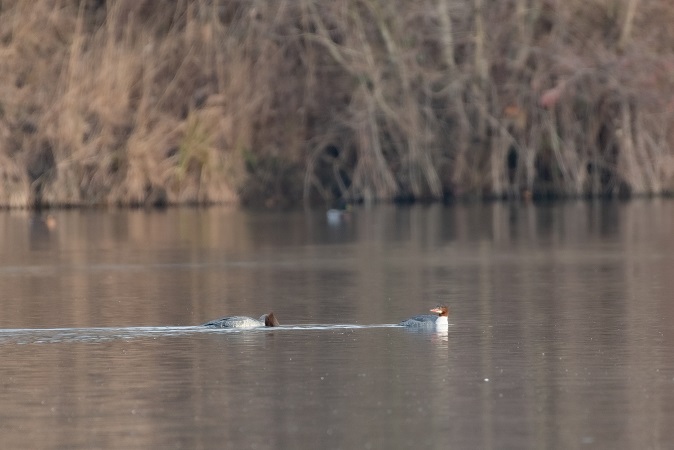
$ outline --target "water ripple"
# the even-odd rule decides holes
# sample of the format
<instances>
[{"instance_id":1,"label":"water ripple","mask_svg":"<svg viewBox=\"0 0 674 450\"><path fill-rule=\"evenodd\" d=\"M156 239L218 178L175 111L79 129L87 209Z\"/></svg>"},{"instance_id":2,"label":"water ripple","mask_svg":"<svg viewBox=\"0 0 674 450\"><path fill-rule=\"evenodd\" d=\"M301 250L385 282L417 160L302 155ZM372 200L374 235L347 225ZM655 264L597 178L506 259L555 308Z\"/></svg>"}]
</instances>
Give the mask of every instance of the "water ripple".
<instances>
[{"instance_id":1,"label":"water ripple","mask_svg":"<svg viewBox=\"0 0 674 450\"><path fill-rule=\"evenodd\" d=\"M280 332L298 330L327 330L394 328L401 328L397 325L391 324L361 325L342 324L309 324L305 325L285 325L277 327L264 327L249 329L225 328L212 328L200 326L172 326L150 327L112 327L78 328L26 329L0 329L0 344L44 344L72 342L95 343L116 340L134 339L152 337L169 337L208 333L255 333Z\"/></svg>"}]
</instances>

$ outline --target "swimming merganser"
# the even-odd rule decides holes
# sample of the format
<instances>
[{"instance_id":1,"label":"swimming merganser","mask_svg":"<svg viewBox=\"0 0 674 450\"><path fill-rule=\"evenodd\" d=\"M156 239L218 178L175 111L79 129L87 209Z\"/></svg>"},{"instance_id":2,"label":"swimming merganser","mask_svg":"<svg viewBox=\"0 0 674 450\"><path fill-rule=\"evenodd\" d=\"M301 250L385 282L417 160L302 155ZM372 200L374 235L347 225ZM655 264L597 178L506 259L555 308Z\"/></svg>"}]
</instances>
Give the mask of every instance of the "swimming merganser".
<instances>
[{"instance_id":1,"label":"swimming merganser","mask_svg":"<svg viewBox=\"0 0 674 450\"><path fill-rule=\"evenodd\" d=\"M273 312L269 312L271 313L262 315L259 320L245 316L233 316L225 317L208 322L202 325L205 326L215 328L246 328L269 327L276 327L280 325Z\"/></svg>"},{"instance_id":2,"label":"swimming merganser","mask_svg":"<svg viewBox=\"0 0 674 450\"><path fill-rule=\"evenodd\" d=\"M449 307L441 305L430 310L438 315L418 315L403 321L398 325L410 327L448 327L448 319Z\"/></svg>"}]
</instances>

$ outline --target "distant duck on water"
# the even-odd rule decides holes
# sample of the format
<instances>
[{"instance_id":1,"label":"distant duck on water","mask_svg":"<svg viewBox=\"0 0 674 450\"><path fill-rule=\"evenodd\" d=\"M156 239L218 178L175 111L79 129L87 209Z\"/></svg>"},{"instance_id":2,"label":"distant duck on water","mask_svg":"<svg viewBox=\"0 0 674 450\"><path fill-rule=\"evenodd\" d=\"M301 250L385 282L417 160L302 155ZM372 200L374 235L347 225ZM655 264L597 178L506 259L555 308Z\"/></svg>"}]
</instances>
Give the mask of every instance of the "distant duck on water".
<instances>
[{"instance_id":1,"label":"distant duck on water","mask_svg":"<svg viewBox=\"0 0 674 450\"><path fill-rule=\"evenodd\" d=\"M329 209L326 213L327 222L331 225L337 225L347 220L350 216L351 210L351 205L342 200L337 206L337 207Z\"/></svg>"},{"instance_id":2,"label":"distant duck on water","mask_svg":"<svg viewBox=\"0 0 674 450\"><path fill-rule=\"evenodd\" d=\"M270 314L264 314L258 319L260 320L245 316L230 316L217 319L203 324L203 326L214 328L240 328L245 329L263 327L277 327L280 325L273 312L268 313Z\"/></svg>"}]
</instances>

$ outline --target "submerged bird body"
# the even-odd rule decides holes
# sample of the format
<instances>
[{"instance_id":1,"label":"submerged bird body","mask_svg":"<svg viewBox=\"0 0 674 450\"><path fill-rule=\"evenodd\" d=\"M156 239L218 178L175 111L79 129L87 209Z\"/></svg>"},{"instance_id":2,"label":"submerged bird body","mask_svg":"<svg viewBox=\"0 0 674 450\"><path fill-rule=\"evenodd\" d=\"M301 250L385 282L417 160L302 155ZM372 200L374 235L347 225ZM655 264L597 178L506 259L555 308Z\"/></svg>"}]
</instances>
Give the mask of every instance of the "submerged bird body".
<instances>
[{"instance_id":1,"label":"submerged bird body","mask_svg":"<svg viewBox=\"0 0 674 450\"><path fill-rule=\"evenodd\" d=\"M410 327L434 327L439 328L448 326L448 317L449 309L445 306L439 306L430 310L430 311L436 313L436 315L420 315L412 317L401 322L399 325Z\"/></svg>"},{"instance_id":2,"label":"submerged bird body","mask_svg":"<svg viewBox=\"0 0 674 450\"><path fill-rule=\"evenodd\" d=\"M203 326L214 328L247 328L270 327L279 326L279 323L273 312L262 316L258 319L245 316L231 316L218 319L203 324Z\"/></svg>"}]
</instances>

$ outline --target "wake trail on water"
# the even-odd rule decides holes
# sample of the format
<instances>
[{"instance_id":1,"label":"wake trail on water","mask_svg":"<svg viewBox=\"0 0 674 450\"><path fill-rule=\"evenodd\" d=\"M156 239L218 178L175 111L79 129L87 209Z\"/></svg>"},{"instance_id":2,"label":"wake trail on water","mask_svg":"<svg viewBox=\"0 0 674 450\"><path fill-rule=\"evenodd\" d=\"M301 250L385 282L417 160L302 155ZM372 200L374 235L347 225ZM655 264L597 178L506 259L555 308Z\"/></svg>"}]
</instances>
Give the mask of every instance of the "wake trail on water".
<instances>
[{"instance_id":1,"label":"wake trail on water","mask_svg":"<svg viewBox=\"0 0 674 450\"><path fill-rule=\"evenodd\" d=\"M262 327L249 329L231 328L215 328L200 326L154 326L132 327L103 327L81 328L40 328L0 329L0 344L38 344L72 342L104 342L114 340L125 340L145 338L157 338L183 336L201 334L255 333L286 332L301 330L310 331L348 330L386 328L399 328L399 325L391 324L360 325L350 324L303 324L301 325L284 325L276 327Z\"/></svg>"}]
</instances>

